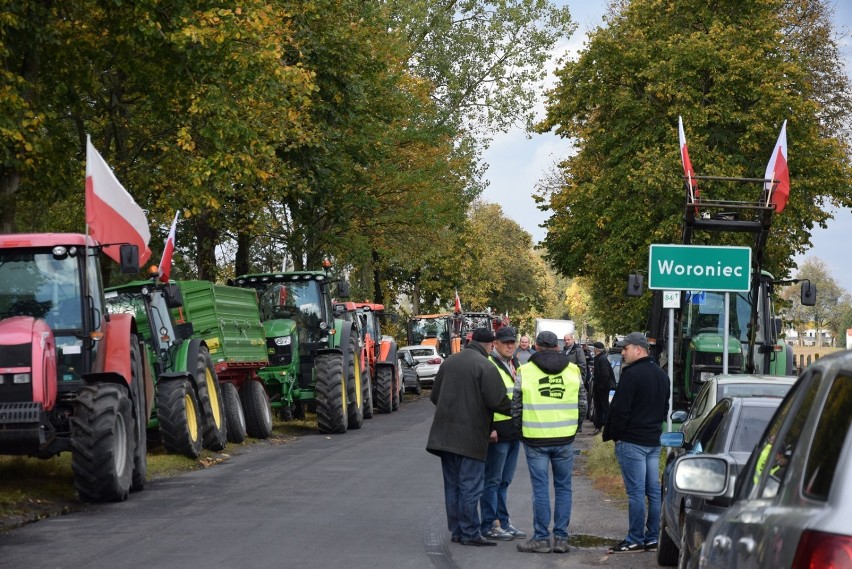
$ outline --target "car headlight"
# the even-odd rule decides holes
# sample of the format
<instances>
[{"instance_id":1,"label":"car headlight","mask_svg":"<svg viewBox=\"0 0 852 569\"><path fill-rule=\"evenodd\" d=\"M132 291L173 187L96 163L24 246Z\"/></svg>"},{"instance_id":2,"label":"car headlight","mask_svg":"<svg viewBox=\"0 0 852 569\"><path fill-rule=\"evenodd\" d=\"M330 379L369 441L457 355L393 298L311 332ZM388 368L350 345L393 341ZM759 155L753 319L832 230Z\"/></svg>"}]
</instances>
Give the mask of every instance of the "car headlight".
<instances>
[{"instance_id":1,"label":"car headlight","mask_svg":"<svg viewBox=\"0 0 852 569\"><path fill-rule=\"evenodd\" d=\"M13 384L27 384L31 383L31 373L17 373L13 374L12 381Z\"/></svg>"},{"instance_id":2,"label":"car headlight","mask_svg":"<svg viewBox=\"0 0 852 569\"><path fill-rule=\"evenodd\" d=\"M291 345L292 341L292 340L291 336L284 336L282 337L278 337L274 339L274 341L275 345L280 346L286 346Z\"/></svg>"}]
</instances>

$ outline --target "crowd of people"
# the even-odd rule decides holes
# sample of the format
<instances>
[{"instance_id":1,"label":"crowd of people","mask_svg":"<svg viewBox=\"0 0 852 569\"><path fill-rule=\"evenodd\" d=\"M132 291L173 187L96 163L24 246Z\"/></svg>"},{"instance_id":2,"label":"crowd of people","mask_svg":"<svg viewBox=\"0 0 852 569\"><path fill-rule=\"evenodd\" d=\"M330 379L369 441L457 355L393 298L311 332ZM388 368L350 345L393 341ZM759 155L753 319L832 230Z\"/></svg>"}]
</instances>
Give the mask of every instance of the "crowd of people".
<instances>
[{"instance_id":1,"label":"crowd of people","mask_svg":"<svg viewBox=\"0 0 852 569\"><path fill-rule=\"evenodd\" d=\"M517 337L516 330L507 326L495 333L486 327L475 330L466 348L443 361L429 397L436 407L426 449L441 458L447 521L452 543L480 547L495 546L499 541L524 540L515 547L523 553L567 553L572 504L573 443L586 418L595 425L589 436L601 434L604 441L613 440L628 499L628 528L625 539L610 549L612 553L655 550L659 536L660 490L656 475L660 453L659 441L668 406L668 377L649 355L647 337L635 331L618 343L625 366L618 386L603 343L577 344L573 334L565 334L561 349L556 334L547 330L538 333L532 346L530 336ZM532 536L512 525L507 498L516 468L522 446L532 486Z\"/></svg>"}]
</instances>

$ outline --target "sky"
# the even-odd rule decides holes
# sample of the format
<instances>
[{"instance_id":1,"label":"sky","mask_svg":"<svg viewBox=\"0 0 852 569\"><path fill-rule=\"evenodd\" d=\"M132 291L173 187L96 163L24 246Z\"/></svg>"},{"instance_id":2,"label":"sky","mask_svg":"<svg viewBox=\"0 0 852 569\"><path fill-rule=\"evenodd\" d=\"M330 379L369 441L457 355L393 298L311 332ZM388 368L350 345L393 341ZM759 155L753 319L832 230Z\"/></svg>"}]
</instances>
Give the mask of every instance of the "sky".
<instances>
[{"instance_id":1,"label":"sky","mask_svg":"<svg viewBox=\"0 0 852 569\"><path fill-rule=\"evenodd\" d=\"M501 205L504 214L518 223L532 236L535 244L544 239L546 232L540 225L549 217L549 213L539 211L532 197L536 190L536 185L556 163L572 151L568 140L559 138L551 133L527 135L521 128L497 136L483 157L488 166L486 177L489 184L482 196L485 201ZM839 286L852 294L852 265L849 261L849 245L852 241L852 210L835 211L835 218L828 221L826 229L815 227L812 231L812 248L795 260L800 264L805 258L818 257L825 262L831 275ZM568 5L572 18L579 26L570 38L559 43L549 66L551 73L556 67L556 58L567 53L576 54L583 46L588 32L602 24L607 0L556 0L558 4ZM841 57L845 58L847 73L852 77L852 3L847 0L836 0L834 14L835 30L845 36L840 41ZM787 156L791 173L791 193L795 193L795 154ZM548 85L553 85L553 74L549 73ZM543 103L539 109L539 117L543 116Z\"/></svg>"}]
</instances>

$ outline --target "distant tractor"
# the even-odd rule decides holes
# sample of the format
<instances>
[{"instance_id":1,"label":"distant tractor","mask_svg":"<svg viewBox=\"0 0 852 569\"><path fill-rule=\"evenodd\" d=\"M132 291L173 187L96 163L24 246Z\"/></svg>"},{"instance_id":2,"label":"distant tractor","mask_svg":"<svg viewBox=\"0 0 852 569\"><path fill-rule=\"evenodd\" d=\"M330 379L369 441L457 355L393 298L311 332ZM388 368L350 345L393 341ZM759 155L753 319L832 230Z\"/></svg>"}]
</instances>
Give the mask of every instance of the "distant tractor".
<instances>
[{"instance_id":1,"label":"distant tractor","mask_svg":"<svg viewBox=\"0 0 852 569\"><path fill-rule=\"evenodd\" d=\"M408 345L427 345L434 346L442 357L459 352L462 346L462 339L460 335L461 327L457 325L458 321L452 313L442 313L413 316L409 319L407 329L407 337Z\"/></svg>"},{"instance_id":2,"label":"distant tractor","mask_svg":"<svg viewBox=\"0 0 852 569\"><path fill-rule=\"evenodd\" d=\"M154 392L145 353L140 347L135 319L129 314L107 315L99 263L103 245L81 234L7 234L0 237L0 453L48 458L69 450L75 486L81 499L90 502L120 501L126 499L130 491L144 488L147 468L146 430ZM128 245L120 245L121 272L138 272L138 248Z\"/></svg>"},{"instance_id":3,"label":"distant tractor","mask_svg":"<svg viewBox=\"0 0 852 569\"><path fill-rule=\"evenodd\" d=\"M266 385L272 407L286 420L294 417L303 418L307 405L316 411L319 432L341 433L362 427L364 416L364 388L362 384L359 339L354 323L335 317L331 297L348 297L348 283L336 281L323 271L296 271L290 272L242 275L230 282L234 285L253 289L257 292L261 318L264 326L269 366L257 372Z\"/></svg>"}]
</instances>

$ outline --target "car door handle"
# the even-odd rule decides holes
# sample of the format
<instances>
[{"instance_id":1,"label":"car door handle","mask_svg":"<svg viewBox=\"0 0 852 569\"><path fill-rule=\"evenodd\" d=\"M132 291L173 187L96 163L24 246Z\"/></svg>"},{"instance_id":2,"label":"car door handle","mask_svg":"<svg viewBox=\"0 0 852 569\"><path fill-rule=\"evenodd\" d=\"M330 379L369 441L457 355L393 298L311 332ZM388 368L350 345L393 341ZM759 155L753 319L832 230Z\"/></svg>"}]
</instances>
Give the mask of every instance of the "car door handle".
<instances>
[{"instance_id":1,"label":"car door handle","mask_svg":"<svg viewBox=\"0 0 852 569\"><path fill-rule=\"evenodd\" d=\"M754 539L749 537L744 537L739 539L737 543L737 547L739 554L747 557L751 555L754 551L756 547L756 543Z\"/></svg>"},{"instance_id":2,"label":"car door handle","mask_svg":"<svg viewBox=\"0 0 852 569\"><path fill-rule=\"evenodd\" d=\"M732 543L731 539L726 536L720 536L716 536L713 540L713 547L719 550L724 553L730 551Z\"/></svg>"}]
</instances>

